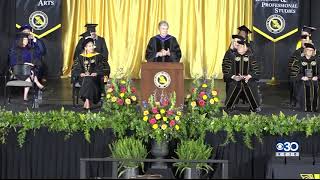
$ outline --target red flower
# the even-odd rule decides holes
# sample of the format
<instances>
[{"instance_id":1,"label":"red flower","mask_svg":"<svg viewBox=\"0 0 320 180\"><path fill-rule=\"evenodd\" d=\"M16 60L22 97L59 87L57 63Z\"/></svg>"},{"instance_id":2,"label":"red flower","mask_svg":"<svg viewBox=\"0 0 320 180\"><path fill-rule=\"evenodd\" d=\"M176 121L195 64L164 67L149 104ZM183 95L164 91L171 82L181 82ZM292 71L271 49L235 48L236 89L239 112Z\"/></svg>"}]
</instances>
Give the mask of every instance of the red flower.
<instances>
[{"instance_id":1,"label":"red flower","mask_svg":"<svg viewBox=\"0 0 320 180\"><path fill-rule=\"evenodd\" d=\"M164 107L169 105L169 101L167 100L163 100L162 102L162 106L164 106Z\"/></svg>"},{"instance_id":2,"label":"red flower","mask_svg":"<svg viewBox=\"0 0 320 180\"><path fill-rule=\"evenodd\" d=\"M195 88L191 88L193 89L190 91L195 92Z\"/></svg>"},{"instance_id":3,"label":"red flower","mask_svg":"<svg viewBox=\"0 0 320 180\"><path fill-rule=\"evenodd\" d=\"M118 105L123 105L124 103L125 102L121 99L118 99L117 101Z\"/></svg>"},{"instance_id":4,"label":"red flower","mask_svg":"<svg viewBox=\"0 0 320 180\"><path fill-rule=\"evenodd\" d=\"M176 122L173 120L171 120L169 124L171 128L172 127L175 126Z\"/></svg>"},{"instance_id":5,"label":"red flower","mask_svg":"<svg viewBox=\"0 0 320 180\"><path fill-rule=\"evenodd\" d=\"M174 112L172 110L168 110L167 112L167 116L169 116L173 115Z\"/></svg>"},{"instance_id":6,"label":"red flower","mask_svg":"<svg viewBox=\"0 0 320 180\"><path fill-rule=\"evenodd\" d=\"M153 125L153 124L157 124L155 123L157 122L155 118L152 119L151 120L150 118L149 123Z\"/></svg>"},{"instance_id":7,"label":"red flower","mask_svg":"<svg viewBox=\"0 0 320 180\"><path fill-rule=\"evenodd\" d=\"M203 92L200 92L199 95L201 97L205 95L207 93Z\"/></svg>"},{"instance_id":8,"label":"red flower","mask_svg":"<svg viewBox=\"0 0 320 180\"><path fill-rule=\"evenodd\" d=\"M205 101L203 100L199 100L198 103L200 107L206 106L205 105Z\"/></svg>"},{"instance_id":9,"label":"red flower","mask_svg":"<svg viewBox=\"0 0 320 180\"><path fill-rule=\"evenodd\" d=\"M153 108L152 109L153 114L158 114L158 109L155 107Z\"/></svg>"},{"instance_id":10,"label":"red flower","mask_svg":"<svg viewBox=\"0 0 320 180\"><path fill-rule=\"evenodd\" d=\"M124 87L121 87L120 92L122 93L124 93L128 90Z\"/></svg>"},{"instance_id":11,"label":"red flower","mask_svg":"<svg viewBox=\"0 0 320 180\"><path fill-rule=\"evenodd\" d=\"M136 91L137 91L135 87L131 87L131 91L132 93L136 93Z\"/></svg>"}]
</instances>

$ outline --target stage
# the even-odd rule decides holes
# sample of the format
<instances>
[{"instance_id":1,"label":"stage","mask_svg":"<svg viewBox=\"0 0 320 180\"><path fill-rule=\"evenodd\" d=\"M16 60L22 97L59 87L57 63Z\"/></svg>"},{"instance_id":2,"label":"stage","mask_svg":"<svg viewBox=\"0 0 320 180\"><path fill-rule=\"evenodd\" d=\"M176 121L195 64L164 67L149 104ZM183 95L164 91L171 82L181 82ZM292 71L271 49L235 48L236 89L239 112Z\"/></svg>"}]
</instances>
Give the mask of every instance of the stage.
<instances>
[{"instance_id":1,"label":"stage","mask_svg":"<svg viewBox=\"0 0 320 180\"><path fill-rule=\"evenodd\" d=\"M17 132L11 130L7 138L7 143L0 146L0 160L1 164L0 173L0 178L79 178L80 173L79 168L80 162L80 158L99 158L108 157L111 155L107 146L116 139L113 134L112 129L91 131L91 143L88 143L85 139L82 132L73 133L70 138L65 139L66 133L49 131L46 126L34 131L28 131L25 142L21 148L18 146L17 137ZM318 142L319 137L317 134L307 137L302 133L298 132L284 137L266 134L262 135L263 143L258 142L256 138L252 138L252 145L253 149L249 149L243 140L243 134L239 133L235 134L236 142L231 142L225 146L221 146L226 141L227 133L222 131L215 134L208 132L205 139L206 143L212 145L214 152L212 159L220 159L229 161L229 178L265 178L268 174L268 165L270 161L275 155L275 148L277 141L284 139L287 141L298 141L300 146L300 152L303 157L318 157L320 146ZM39 109L31 109L31 105L24 105L22 99L22 93L18 90L11 103L4 108L15 112L19 112L27 110L44 112L52 110L59 110L63 107L67 110L79 112L83 112L81 104L77 107L72 107L72 91L70 79L59 79L53 80L49 79L47 84L47 88L43 95L43 104L41 104ZM289 108L289 92L286 84L282 84L278 86L271 86L261 83L260 87L262 94L263 102L261 115L279 114L280 111L288 115L298 114L300 118L313 114L302 112ZM91 177L106 177L111 175L111 165L102 163L94 163L87 166L87 175ZM225 88L223 80L216 80L215 84L220 94L222 101L225 97ZM248 114L248 105L241 105L235 113ZM215 173L209 175L216 178L221 178L221 169L215 166ZM174 147L176 147L176 142L172 142L170 150L170 157L174 157ZM190 87L192 80L185 80L185 93ZM92 112L98 112L102 109L97 104ZM139 90L140 80L134 80Z\"/></svg>"},{"instance_id":2,"label":"stage","mask_svg":"<svg viewBox=\"0 0 320 180\"><path fill-rule=\"evenodd\" d=\"M60 110L63 106L66 110L70 110L78 112L83 112L82 107L82 103L80 99L78 107L73 107L72 102L72 85L69 77L63 79L49 79L47 83L47 87L45 92L43 94L43 102L38 109L32 109L31 102L27 105L24 104L22 98L22 90L16 89L14 94L12 96L12 100L11 104L6 105L4 109L9 110L16 112L24 111L28 109L34 111L39 111L43 112L53 110ZM299 117L304 117L308 115L312 115L315 113L306 113L296 109L289 107L289 95L288 84L285 82L279 85L275 86L270 86L265 83L261 82L260 85L260 90L262 94L262 110L259 114L265 115L278 114L282 112L287 115L293 115L298 114ZM215 85L218 91L223 105L225 98L225 83L221 80L216 80ZM240 102L236 111L231 114L249 114L249 104L243 104ZM185 80L185 96L190 90L192 80ZM4 104L3 91L3 81L0 86L1 90L1 103ZM98 105L94 105L93 112L99 112L102 108ZM140 80L132 80L137 87L140 91Z\"/></svg>"}]
</instances>

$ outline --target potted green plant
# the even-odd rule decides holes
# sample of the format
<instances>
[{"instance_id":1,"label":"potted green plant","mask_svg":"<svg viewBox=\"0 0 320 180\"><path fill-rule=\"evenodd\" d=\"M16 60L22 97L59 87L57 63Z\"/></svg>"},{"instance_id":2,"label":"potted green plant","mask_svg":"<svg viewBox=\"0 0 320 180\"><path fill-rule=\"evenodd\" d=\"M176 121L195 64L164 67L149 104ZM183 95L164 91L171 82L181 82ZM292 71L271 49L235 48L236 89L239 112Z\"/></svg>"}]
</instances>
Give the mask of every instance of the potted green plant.
<instances>
[{"instance_id":1,"label":"potted green plant","mask_svg":"<svg viewBox=\"0 0 320 180\"><path fill-rule=\"evenodd\" d=\"M205 144L204 144L203 140L190 140L186 141L182 141L178 146L175 152L180 160L207 160L211 157L213 150L213 148ZM207 173L213 170L211 166L206 163L196 163L176 162L178 163L174 163L174 166L177 167L176 175L179 171L181 176L183 172L184 174L184 178L187 179L199 179L200 177L201 171L205 171Z\"/></svg>"},{"instance_id":2,"label":"potted green plant","mask_svg":"<svg viewBox=\"0 0 320 180\"><path fill-rule=\"evenodd\" d=\"M129 138L125 137L127 138L120 139L115 142L111 145L109 145L112 155L113 158L120 159L144 159L147 157L147 153L148 155L147 149L141 140L138 140L132 137ZM120 162L119 169L118 168L119 176L119 177L123 177L124 179L128 179L132 177L134 177L138 175L139 167L141 167L143 171L144 167L144 163L142 162L122 161L124 162Z\"/></svg>"}]
</instances>

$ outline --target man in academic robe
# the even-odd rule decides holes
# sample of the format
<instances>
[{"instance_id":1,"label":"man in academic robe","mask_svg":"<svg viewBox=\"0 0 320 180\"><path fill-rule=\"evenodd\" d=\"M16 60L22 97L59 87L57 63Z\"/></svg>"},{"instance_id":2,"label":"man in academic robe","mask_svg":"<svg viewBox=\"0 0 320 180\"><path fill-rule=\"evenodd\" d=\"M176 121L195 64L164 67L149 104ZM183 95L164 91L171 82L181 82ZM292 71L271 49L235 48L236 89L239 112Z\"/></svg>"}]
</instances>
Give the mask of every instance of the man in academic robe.
<instances>
[{"instance_id":1,"label":"man in academic robe","mask_svg":"<svg viewBox=\"0 0 320 180\"><path fill-rule=\"evenodd\" d=\"M319 88L320 68L320 63L316 53L314 45L310 43L305 43L304 51L302 56L301 56L293 62L292 67L291 78L296 81L298 90L297 97L298 103L302 109L307 112L318 112L318 92Z\"/></svg>"},{"instance_id":2,"label":"man in academic robe","mask_svg":"<svg viewBox=\"0 0 320 180\"><path fill-rule=\"evenodd\" d=\"M91 37L92 38L94 39L95 51L99 53L107 60L108 60L108 54L109 54L105 39L102 37L97 35L96 30L96 28L97 24L86 24L85 26L87 29L88 30L84 33L80 35L82 37L79 41L76 47L75 54L74 52L74 57L77 57L82 52L82 48L81 46L84 40L85 40L83 37L88 32L90 33Z\"/></svg>"},{"instance_id":3,"label":"man in academic robe","mask_svg":"<svg viewBox=\"0 0 320 180\"><path fill-rule=\"evenodd\" d=\"M229 87L225 103L226 109L228 111L232 110L240 95L244 93L246 99L250 105L250 110L254 112L259 112L261 111L258 94L258 90L257 81L259 80L260 72L259 67L252 53L248 51L245 41L238 41L239 46L232 59L226 59L223 67L224 79L229 83Z\"/></svg>"},{"instance_id":4,"label":"man in academic robe","mask_svg":"<svg viewBox=\"0 0 320 180\"><path fill-rule=\"evenodd\" d=\"M145 59L149 62L179 62L181 58L181 52L180 47L175 37L168 34L169 24L165 21L161 21L159 24L158 29L159 27L160 34L155 36L150 39L147 47L146 52Z\"/></svg>"},{"instance_id":5,"label":"man in academic robe","mask_svg":"<svg viewBox=\"0 0 320 180\"><path fill-rule=\"evenodd\" d=\"M289 86L290 102L290 106L292 107L296 107L297 99L296 95L298 90L295 83L296 81L291 79L291 74L289 73L293 72L292 69L292 64L294 61L299 59L303 54L305 46L303 45L306 43L312 43L311 37L312 33L312 32L316 30L316 28L305 26L302 29L301 36L299 41L297 45L297 48L291 56L288 62L289 81Z\"/></svg>"}]
</instances>

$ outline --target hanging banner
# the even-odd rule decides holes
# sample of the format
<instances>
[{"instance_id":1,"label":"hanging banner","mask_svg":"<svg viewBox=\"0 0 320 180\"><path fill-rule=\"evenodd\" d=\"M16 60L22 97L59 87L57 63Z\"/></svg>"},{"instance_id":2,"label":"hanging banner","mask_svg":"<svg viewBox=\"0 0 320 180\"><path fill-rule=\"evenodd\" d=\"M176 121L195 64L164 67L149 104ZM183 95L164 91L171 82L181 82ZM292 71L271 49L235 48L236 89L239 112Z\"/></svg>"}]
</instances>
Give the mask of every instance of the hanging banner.
<instances>
[{"instance_id":1,"label":"hanging banner","mask_svg":"<svg viewBox=\"0 0 320 180\"><path fill-rule=\"evenodd\" d=\"M297 32L298 32L300 11L300 5L299 0L254 0L254 18L253 27L254 31L255 31L271 41L276 42L281 40Z\"/></svg>"},{"instance_id":2,"label":"hanging banner","mask_svg":"<svg viewBox=\"0 0 320 180\"><path fill-rule=\"evenodd\" d=\"M61 0L16 0L16 26L19 30L19 28L24 25L30 25L33 29L33 35L39 39L46 36L51 33L55 31L61 27Z\"/></svg>"}]
</instances>

